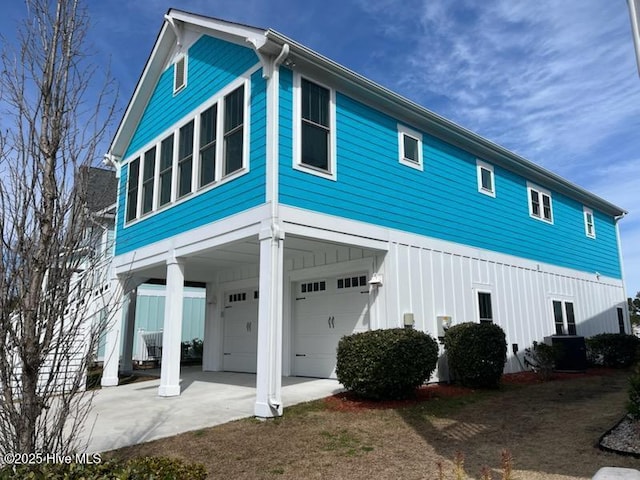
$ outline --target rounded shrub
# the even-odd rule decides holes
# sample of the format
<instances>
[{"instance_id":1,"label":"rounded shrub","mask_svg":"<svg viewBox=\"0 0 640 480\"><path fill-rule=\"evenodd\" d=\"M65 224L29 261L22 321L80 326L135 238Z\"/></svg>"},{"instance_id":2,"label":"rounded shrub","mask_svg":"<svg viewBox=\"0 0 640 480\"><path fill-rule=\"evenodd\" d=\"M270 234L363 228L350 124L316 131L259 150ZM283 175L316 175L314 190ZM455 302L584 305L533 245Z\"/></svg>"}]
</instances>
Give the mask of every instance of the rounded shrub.
<instances>
[{"instance_id":1,"label":"rounded shrub","mask_svg":"<svg viewBox=\"0 0 640 480\"><path fill-rule=\"evenodd\" d=\"M507 347L505 333L499 326L492 323L473 323L469 322L456 325L448 329L444 338L444 342L449 368L453 375L455 381L465 386L473 388L497 388L502 375L506 359Z\"/></svg>"},{"instance_id":2,"label":"rounded shrub","mask_svg":"<svg viewBox=\"0 0 640 480\"><path fill-rule=\"evenodd\" d=\"M624 368L630 366L637 361L640 348L640 338L633 335L610 333L602 333L586 339L587 351L588 358L591 363L608 367L619 368Z\"/></svg>"},{"instance_id":3,"label":"rounded shrub","mask_svg":"<svg viewBox=\"0 0 640 480\"><path fill-rule=\"evenodd\" d=\"M336 371L338 379L346 389L362 397L375 400L398 399L408 397L432 375L438 359L438 344L429 334L411 329L395 329L374 330L345 336L340 340L337 351L337 364Z\"/></svg>"}]
</instances>

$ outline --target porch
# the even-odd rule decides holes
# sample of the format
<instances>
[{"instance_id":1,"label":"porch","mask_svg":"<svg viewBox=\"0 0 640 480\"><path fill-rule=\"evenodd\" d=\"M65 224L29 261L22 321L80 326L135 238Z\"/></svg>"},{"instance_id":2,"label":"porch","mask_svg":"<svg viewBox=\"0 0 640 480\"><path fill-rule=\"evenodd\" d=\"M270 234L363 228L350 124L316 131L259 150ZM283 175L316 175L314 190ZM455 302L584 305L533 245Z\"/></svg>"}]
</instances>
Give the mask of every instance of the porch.
<instances>
[{"instance_id":1,"label":"porch","mask_svg":"<svg viewBox=\"0 0 640 480\"><path fill-rule=\"evenodd\" d=\"M253 415L256 395L256 374L221 372L203 372L200 366L181 367L180 376L181 396L161 397L156 394L161 380L157 379L109 388L104 388L97 392L93 402L93 408L86 423L85 438L90 436L87 452L100 452L149 441L193 430L214 426ZM282 401L288 406L328 396L341 390L342 386L337 380L294 377L282 377ZM159 370L148 371L159 375Z\"/></svg>"}]
</instances>

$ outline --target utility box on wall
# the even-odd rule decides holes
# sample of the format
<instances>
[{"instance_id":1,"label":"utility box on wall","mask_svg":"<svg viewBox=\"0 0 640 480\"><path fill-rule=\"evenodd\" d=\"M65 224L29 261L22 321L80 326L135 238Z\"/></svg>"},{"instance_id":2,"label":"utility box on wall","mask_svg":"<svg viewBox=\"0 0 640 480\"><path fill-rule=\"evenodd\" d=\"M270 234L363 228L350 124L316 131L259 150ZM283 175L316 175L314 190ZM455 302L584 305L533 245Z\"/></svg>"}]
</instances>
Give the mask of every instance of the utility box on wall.
<instances>
[{"instance_id":1,"label":"utility box on wall","mask_svg":"<svg viewBox=\"0 0 640 480\"><path fill-rule=\"evenodd\" d=\"M414 314L412 313L404 313L403 317L404 327L407 328L414 328L415 323Z\"/></svg>"}]
</instances>

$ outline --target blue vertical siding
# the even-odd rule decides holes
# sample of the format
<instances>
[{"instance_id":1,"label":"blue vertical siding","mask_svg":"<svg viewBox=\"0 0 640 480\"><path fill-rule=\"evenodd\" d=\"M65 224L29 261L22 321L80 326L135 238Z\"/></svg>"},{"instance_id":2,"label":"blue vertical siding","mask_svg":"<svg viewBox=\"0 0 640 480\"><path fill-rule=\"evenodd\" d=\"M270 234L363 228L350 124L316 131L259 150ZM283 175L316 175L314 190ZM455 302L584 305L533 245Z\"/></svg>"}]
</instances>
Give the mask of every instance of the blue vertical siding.
<instances>
[{"instance_id":1,"label":"blue vertical siding","mask_svg":"<svg viewBox=\"0 0 640 480\"><path fill-rule=\"evenodd\" d=\"M552 191L554 225L529 217L526 179L494 164L496 199L477 192L476 157L423 132L424 171L408 168L398 162L397 120L339 93L336 97L337 182L331 181L292 169L292 75L290 70L282 68L280 78L280 201L284 204L503 253L588 272L597 272L617 278L621 276L614 219L594 210L597 238L591 239L585 236L582 204Z\"/></svg>"},{"instance_id":2,"label":"blue vertical siding","mask_svg":"<svg viewBox=\"0 0 640 480\"><path fill-rule=\"evenodd\" d=\"M190 198L123 229L128 166L122 169L120 180L117 228L116 256L232 215L264 203L266 198L265 169L266 147L266 84L262 76L262 71L258 70L251 77L249 156L250 172L200 194L196 193ZM190 77L188 88L193 86L194 79Z\"/></svg>"}]
</instances>

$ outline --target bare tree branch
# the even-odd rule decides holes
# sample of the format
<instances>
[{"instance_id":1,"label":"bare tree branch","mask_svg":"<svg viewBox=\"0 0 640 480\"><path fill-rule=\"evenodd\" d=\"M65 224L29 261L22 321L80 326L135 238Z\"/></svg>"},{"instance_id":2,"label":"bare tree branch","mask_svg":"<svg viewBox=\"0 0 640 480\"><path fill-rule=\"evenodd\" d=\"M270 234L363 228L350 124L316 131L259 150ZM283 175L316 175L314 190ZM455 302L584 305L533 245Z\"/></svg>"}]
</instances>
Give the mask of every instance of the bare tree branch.
<instances>
[{"instance_id":1,"label":"bare tree branch","mask_svg":"<svg viewBox=\"0 0 640 480\"><path fill-rule=\"evenodd\" d=\"M91 396L83 393L87 366L96 350L99 337L109 319L108 267L105 245L95 245L96 218L87 207L88 167L96 162L96 152L111 122L115 104L115 90L109 74L97 89L94 74L98 71L85 53L86 36L89 23L87 11L78 0L26 0L28 18L19 30L19 44L1 53L0 100L7 129L0 133L0 377L0 452L36 452L67 453L78 446L75 442L88 412Z\"/></svg>"}]
</instances>

